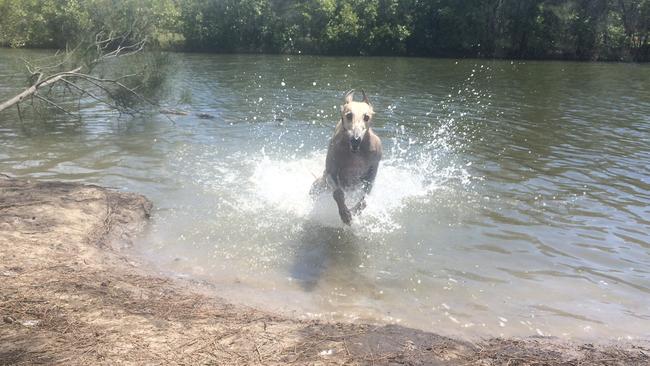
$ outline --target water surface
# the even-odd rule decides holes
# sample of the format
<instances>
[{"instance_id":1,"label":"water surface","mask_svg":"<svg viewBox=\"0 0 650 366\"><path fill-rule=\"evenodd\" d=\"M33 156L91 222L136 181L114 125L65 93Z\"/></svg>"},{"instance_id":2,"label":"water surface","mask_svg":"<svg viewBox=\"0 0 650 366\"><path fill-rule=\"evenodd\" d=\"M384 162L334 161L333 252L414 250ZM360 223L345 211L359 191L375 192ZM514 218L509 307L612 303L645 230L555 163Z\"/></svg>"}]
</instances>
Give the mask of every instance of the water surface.
<instances>
[{"instance_id":1,"label":"water surface","mask_svg":"<svg viewBox=\"0 0 650 366\"><path fill-rule=\"evenodd\" d=\"M165 105L199 113L210 113L215 119L200 119L195 115L166 117L159 115L119 116L89 102L82 122L65 116L20 122L15 112L0 115L0 171L18 176L96 183L145 194L153 200L156 208L150 229L137 244L136 251L167 273L209 280L220 294L231 300L309 318L393 322L445 334L471 336L544 334L570 338L648 338L650 326L650 101L650 69L649 65L510 61L176 54ZM333 201L326 196L313 203L307 194L314 177L322 172L328 139L335 125L343 92L351 88L365 88L376 110L375 130L384 142L384 158L366 211L349 228L340 224ZM24 83L19 56L35 57L37 53L0 50L0 96L4 99Z\"/></svg>"}]
</instances>

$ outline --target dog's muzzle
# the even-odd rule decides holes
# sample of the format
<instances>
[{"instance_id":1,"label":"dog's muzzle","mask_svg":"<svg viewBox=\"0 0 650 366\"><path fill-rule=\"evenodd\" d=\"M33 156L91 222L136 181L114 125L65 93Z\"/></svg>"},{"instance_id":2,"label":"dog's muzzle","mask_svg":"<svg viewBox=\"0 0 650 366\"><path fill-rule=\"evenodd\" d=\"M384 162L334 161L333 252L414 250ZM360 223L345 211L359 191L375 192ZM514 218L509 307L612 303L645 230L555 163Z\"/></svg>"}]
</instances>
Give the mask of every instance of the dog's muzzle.
<instances>
[{"instance_id":1,"label":"dog's muzzle","mask_svg":"<svg viewBox=\"0 0 650 366\"><path fill-rule=\"evenodd\" d=\"M354 137L350 140L351 148L351 149L353 152L357 152L359 149L362 140L359 136L358 138Z\"/></svg>"}]
</instances>

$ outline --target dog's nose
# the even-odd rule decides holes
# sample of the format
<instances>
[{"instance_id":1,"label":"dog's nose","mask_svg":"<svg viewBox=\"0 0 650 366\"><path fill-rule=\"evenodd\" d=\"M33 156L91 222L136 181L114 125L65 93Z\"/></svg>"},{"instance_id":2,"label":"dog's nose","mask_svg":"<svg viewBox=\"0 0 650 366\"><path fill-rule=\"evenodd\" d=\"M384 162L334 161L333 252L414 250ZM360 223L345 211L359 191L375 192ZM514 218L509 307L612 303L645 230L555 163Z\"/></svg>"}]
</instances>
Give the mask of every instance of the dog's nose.
<instances>
[{"instance_id":1,"label":"dog's nose","mask_svg":"<svg viewBox=\"0 0 650 366\"><path fill-rule=\"evenodd\" d=\"M361 141L361 138L359 137L355 137L351 139L351 145L354 150L358 149L360 145Z\"/></svg>"}]
</instances>

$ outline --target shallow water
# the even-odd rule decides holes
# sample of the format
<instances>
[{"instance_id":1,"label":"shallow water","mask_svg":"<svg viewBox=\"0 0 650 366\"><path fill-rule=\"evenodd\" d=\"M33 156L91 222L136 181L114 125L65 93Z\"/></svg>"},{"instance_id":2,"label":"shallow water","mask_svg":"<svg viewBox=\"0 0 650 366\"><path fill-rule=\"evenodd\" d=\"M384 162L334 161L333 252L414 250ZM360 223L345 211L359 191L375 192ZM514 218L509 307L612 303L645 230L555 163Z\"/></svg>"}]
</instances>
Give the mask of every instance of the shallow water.
<instances>
[{"instance_id":1,"label":"shallow water","mask_svg":"<svg viewBox=\"0 0 650 366\"><path fill-rule=\"evenodd\" d=\"M167 102L170 106L215 115L212 121L191 116L159 116L120 117L90 104L82 123L63 116L46 122L20 121L12 113L0 115L0 171L18 176L97 183L148 195L156 206L150 231L137 243L136 251L168 273L210 280L220 294L231 300L309 318L393 322L446 334L467 336L544 334L565 337L649 338L650 322L650 72L649 65L510 61L176 54ZM326 144L336 122L342 93L351 88L366 88L376 111L375 130L384 142L384 157L366 211L348 228L341 224L330 196L312 202L307 194L314 177L323 171ZM18 56L34 57L38 53L0 50L0 98L12 94L22 81Z\"/></svg>"}]
</instances>

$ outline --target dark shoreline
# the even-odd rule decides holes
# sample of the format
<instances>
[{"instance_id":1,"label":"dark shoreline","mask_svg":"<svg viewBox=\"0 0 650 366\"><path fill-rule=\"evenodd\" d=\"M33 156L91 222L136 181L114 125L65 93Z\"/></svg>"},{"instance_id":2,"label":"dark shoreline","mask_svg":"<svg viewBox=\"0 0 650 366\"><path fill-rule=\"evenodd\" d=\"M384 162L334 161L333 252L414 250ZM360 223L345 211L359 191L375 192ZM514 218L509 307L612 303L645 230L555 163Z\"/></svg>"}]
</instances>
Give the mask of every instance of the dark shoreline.
<instances>
[{"instance_id":1,"label":"dark shoreline","mask_svg":"<svg viewBox=\"0 0 650 366\"><path fill-rule=\"evenodd\" d=\"M338 54L300 53L247 52L242 51L236 52L220 52L212 50L173 48L162 48L160 49L149 49L150 52L176 53L210 55L230 55L253 56L284 56L299 57L306 56L310 57L339 58L347 57L352 58L398 58L421 59L436 59L490 61L538 62L560 62L583 63L598 63L611 64L615 63L644 65L650 64L650 60L616 59L598 59L592 60L586 59L557 57L543 58L525 58L495 57L483 57L475 55L465 55L461 54L453 55L382 55ZM0 49L17 50L26 50L49 51L55 52L61 49L46 47L12 47L0 44Z\"/></svg>"}]
</instances>

